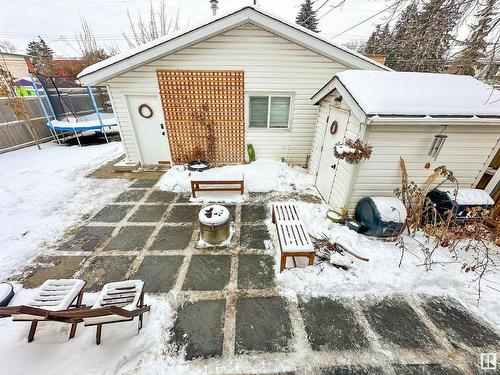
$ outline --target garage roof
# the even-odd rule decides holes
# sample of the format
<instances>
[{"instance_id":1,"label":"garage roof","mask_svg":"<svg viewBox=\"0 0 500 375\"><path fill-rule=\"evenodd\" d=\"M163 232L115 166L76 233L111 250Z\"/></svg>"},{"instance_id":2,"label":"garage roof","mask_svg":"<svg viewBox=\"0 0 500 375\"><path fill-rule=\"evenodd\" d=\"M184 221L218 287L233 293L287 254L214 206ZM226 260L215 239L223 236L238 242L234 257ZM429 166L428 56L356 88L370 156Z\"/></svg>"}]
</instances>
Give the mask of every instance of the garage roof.
<instances>
[{"instance_id":1,"label":"garage roof","mask_svg":"<svg viewBox=\"0 0 500 375\"><path fill-rule=\"evenodd\" d=\"M500 92L470 76L428 73L371 71L349 70L338 74L314 96L313 100L316 104L327 95L337 88L344 89L367 116L396 116L400 117L409 116L452 117L500 117Z\"/></svg>"},{"instance_id":2,"label":"garage roof","mask_svg":"<svg viewBox=\"0 0 500 375\"><path fill-rule=\"evenodd\" d=\"M246 6L233 12L213 18L197 26L181 32L169 34L88 67L77 76L84 84L90 85L99 83L142 65L219 34L247 23L251 23L284 38L355 69L375 69L390 70L389 68L345 47L336 44L305 28L293 23L284 20L255 6Z\"/></svg>"}]
</instances>

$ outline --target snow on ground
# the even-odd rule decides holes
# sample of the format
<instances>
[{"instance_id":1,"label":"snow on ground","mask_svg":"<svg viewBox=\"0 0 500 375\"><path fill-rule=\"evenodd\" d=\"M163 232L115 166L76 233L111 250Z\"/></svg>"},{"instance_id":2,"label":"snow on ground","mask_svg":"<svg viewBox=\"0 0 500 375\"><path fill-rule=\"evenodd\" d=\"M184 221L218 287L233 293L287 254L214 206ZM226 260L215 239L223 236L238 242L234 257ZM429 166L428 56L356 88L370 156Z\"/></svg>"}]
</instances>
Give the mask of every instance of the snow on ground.
<instances>
[{"instance_id":1,"label":"snow on ground","mask_svg":"<svg viewBox=\"0 0 500 375\"><path fill-rule=\"evenodd\" d=\"M317 191L313 185L313 177L306 172L303 168L296 167L290 168L284 163L272 160L259 160L248 164L238 165L233 165L210 169L203 172L193 172L188 170L182 166L177 166L172 168L163 175L158 184L159 188L163 190L179 192L186 192L191 191L190 181L193 179L200 180L221 180L236 179L244 177L245 185L245 191L254 192L267 192L271 191L282 192L288 192L295 191L313 194L317 195Z\"/></svg>"},{"instance_id":2,"label":"snow on ground","mask_svg":"<svg viewBox=\"0 0 500 375\"><path fill-rule=\"evenodd\" d=\"M317 238L327 237L354 251L361 256L368 257L370 261L366 262L347 256L335 260L339 263L351 266L350 271L343 271L325 263L319 266L294 269L279 274L278 281L282 294L295 299L297 294L304 296L332 296L361 298L365 296L383 296L396 293L415 296L422 294L451 296L460 301L476 314L482 316L494 326L500 329L500 276L498 272L487 276L483 286L481 300L477 305L477 291L473 273L465 273L461 268L465 257L472 254L462 254L462 259L450 264L451 256L448 249L440 248L435 255L435 261L444 263L433 265L432 270L427 271L423 265L423 254L417 250L415 241L406 236L405 241L407 247L401 267L399 267L401 252L397 244L393 242L384 242L368 238L355 232L340 224L336 224L325 218L329 206L306 203L299 203L300 212L310 234ZM496 262L500 264L500 254L497 247ZM270 220L267 223L268 227L274 227Z\"/></svg>"},{"instance_id":3,"label":"snow on ground","mask_svg":"<svg viewBox=\"0 0 500 375\"><path fill-rule=\"evenodd\" d=\"M45 246L60 238L64 231L78 222L84 216L94 212L125 186L126 180L107 180L86 178L85 175L107 161L117 157L123 152L121 143L114 142L107 144L81 147L75 146L69 147L52 143L42 144L42 151L32 147L0 155L0 239L1 246L0 255L0 279L5 278L42 252Z\"/></svg>"}]
</instances>

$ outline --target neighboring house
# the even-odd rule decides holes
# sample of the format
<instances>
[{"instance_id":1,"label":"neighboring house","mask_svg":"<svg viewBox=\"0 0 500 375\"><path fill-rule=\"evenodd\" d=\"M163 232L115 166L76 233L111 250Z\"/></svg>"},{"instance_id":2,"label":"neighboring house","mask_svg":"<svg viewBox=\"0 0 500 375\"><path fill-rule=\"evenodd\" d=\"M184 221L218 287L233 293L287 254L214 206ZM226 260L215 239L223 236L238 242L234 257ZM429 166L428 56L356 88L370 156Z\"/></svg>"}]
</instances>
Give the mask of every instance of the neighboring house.
<instances>
[{"instance_id":1,"label":"neighboring house","mask_svg":"<svg viewBox=\"0 0 500 375\"><path fill-rule=\"evenodd\" d=\"M315 177L316 185L323 197L332 207L353 209L360 198L368 196L393 196L393 190L401 184L400 156L405 160L409 178L421 186L436 166L444 165L453 171L460 185L464 187L475 187L489 166L494 165L494 158L499 148L500 126L500 92L470 76L422 73L361 71L350 70L338 74L311 99L319 106L318 122L310 164L310 171ZM335 158L332 150L337 142L341 142L346 138L359 138L373 146L372 157L356 166ZM436 160L431 160L428 154L436 134L448 135ZM331 125L335 120L337 124L336 134L330 134ZM430 169L423 168L427 161L431 163ZM500 180L499 172L496 181Z\"/></svg>"},{"instance_id":2,"label":"neighboring house","mask_svg":"<svg viewBox=\"0 0 500 375\"><path fill-rule=\"evenodd\" d=\"M217 162L221 164L244 162L246 145L252 143L258 158L285 159L291 162L304 163L310 155L319 107L313 105L310 97L336 73L349 69L388 70L390 69L362 55L335 44L304 28L287 22L256 7L246 6L234 12L213 19L206 23L181 33L171 34L86 68L78 77L84 85L107 85L118 120L128 163L132 166L165 163L183 163L194 158L203 157L215 148Z\"/></svg>"},{"instance_id":3,"label":"neighboring house","mask_svg":"<svg viewBox=\"0 0 500 375\"><path fill-rule=\"evenodd\" d=\"M366 54L365 56L381 64L385 65L387 58L388 57L384 55L374 54Z\"/></svg>"},{"instance_id":4,"label":"neighboring house","mask_svg":"<svg viewBox=\"0 0 500 375\"><path fill-rule=\"evenodd\" d=\"M29 57L21 54L8 53L0 52L0 65L7 67L8 70L15 79L17 79L28 76L30 63Z\"/></svg>"}]
</instances>

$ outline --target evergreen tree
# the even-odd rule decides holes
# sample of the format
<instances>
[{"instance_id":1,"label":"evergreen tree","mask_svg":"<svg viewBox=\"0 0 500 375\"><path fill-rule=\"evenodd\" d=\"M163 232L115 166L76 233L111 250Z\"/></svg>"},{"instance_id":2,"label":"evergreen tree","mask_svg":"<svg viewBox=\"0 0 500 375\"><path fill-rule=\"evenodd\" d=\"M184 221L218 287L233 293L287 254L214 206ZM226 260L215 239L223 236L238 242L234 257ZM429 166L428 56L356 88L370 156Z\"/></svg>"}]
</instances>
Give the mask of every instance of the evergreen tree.
<instances>
[{"instance_id":1,"label":"evergreen tree","mask_svg":"<svg viewBox=\"0 0 500 375\"><path fill-rule=\"evenodd\" d=\"M28 44L27 50L27 54L30 56L33 63L38 72L42 73L49 74L50 69L50 65L53 59L53 52L50 48L40 36L38 41L33 41Z\"/></svg>"},{"instance_id":2,"label":"evergreen tree","mask_svg":"<svg viewBox=\"0 0 500 375\"><path fill-rule=\"evenodd\" d=\"M304 0L298 13L296 19L296 23L302 26L315 32L319 32L318 28L319 20L318 21L316 10L313 9L313 2L310 0Z\"/></svg>"},{"instance_id":3,"label":"evergreen tree","mask_svg":"<svg viewBox=\"0 0 500 375\"><path fill-rule=\"evenodd\" d=\"M454 62L450 70L453 74L475 75L475 66L479 60L486 58L487 43L486 39L491 30L494 17L497 13L496 4L498 0L487 0L483 7L479 11L476 15L476 22L470 28L470 33L466 40L463 43L463 48Z\"/></svg>"}]
</instances>

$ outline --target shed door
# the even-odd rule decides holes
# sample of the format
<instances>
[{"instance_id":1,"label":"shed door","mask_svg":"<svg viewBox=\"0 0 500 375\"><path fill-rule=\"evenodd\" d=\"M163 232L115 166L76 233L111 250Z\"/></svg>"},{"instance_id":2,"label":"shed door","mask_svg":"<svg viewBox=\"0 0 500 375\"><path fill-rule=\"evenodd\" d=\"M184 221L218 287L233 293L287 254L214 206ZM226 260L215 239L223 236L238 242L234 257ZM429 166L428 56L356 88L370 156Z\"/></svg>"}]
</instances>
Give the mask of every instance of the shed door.
<instances>
[{"instance_id":1,"label":"shed door","mask_svg":"<svg viewBox=\"0 0 500 375\"><path fill-rule=\"evenodd\" d=\"M171 161L171 156L167 137L166 136L162 111L157 95L126 95L130 115L137 141L142 164L145 165L153 165ZM139 112L139 108L143 105L150 107L148 108L142 108L143 116ZM150 113L149 109L153 110Z\"/></svg>"},{"instance_id":2,"label":"shed door","mask_svg":"<svg viewBox=\"0 0 500 375\"><path fill-rule=\"evenodd\" d=\"M336 143L341 141L344 137L348 118L348 112L339 110L335 108L331 108L327 122L322 150L316 183L317 188L325 201L329 204L339 160L335 158L333 150ZM337 130L335 134L331 134L330 130L331 126L334 121L337 121Z\"/></svg>"}]
</instances>

